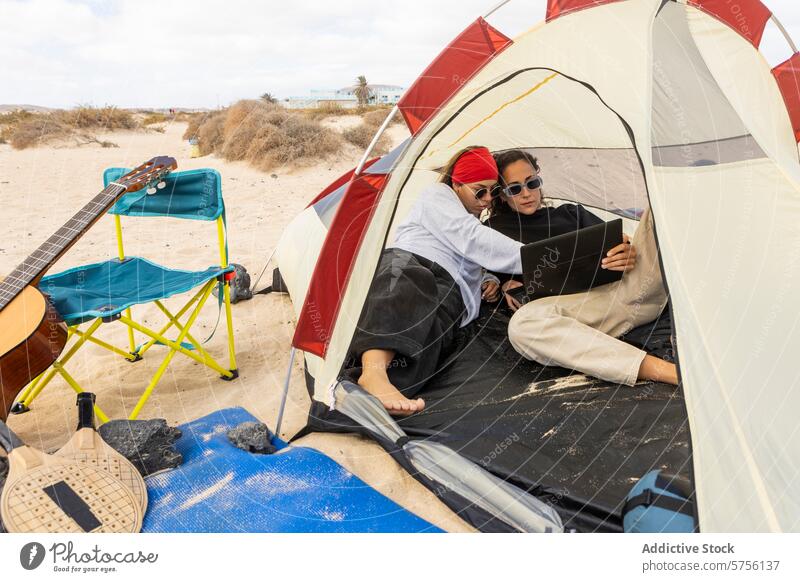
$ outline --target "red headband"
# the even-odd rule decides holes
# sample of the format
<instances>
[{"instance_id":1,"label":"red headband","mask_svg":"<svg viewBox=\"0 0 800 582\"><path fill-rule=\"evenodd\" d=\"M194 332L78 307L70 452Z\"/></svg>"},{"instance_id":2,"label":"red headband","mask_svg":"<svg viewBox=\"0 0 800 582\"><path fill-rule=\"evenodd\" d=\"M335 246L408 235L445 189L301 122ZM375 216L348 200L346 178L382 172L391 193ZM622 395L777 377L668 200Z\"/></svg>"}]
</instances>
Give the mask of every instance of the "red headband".
<instances>
[{"instance_id":1,"label":"red headband","mask_svg":"<svg viewBox=\"0 0 800 582\"><path fill-rule=\"evenodd\" d=\"M498 176L498 171L496 163L488 148L481 147L470 150L462 154L455 163L451 174L452 182L460 184L470 184L487 180L497 180Z\"/></svg>"}]
</instances>

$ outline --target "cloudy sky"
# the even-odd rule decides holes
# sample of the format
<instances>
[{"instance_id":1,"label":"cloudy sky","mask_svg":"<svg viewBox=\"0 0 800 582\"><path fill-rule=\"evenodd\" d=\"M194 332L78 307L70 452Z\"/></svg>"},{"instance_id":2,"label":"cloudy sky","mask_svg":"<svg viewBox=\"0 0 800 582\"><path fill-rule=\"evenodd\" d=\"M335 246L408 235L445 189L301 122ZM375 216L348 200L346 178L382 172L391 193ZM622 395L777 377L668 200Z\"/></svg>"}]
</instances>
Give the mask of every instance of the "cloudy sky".
<instances>
[{"instance_id":1,"label":"cloudy sky","mask_svg":"<svg viewBox=\"0 0 800 582\"><path fill-rule=\"evenodd\" d=\"M267 92L279 97L306 94L309 89L337 88L351 84L357 75L363 74L372 82L408 86L440 50L469 23L497 4L496 0L0 0L0 104L31 104L65 108L80 104L112 104L124 107L214 107ZM512 38L543 18L546 0L513 0L488 21ZM764 0L796 39L800 43L800 2L796 0ZM780 37L769 30L761 47L773 65L791 54Z\"/></svg>"}]
</instances>

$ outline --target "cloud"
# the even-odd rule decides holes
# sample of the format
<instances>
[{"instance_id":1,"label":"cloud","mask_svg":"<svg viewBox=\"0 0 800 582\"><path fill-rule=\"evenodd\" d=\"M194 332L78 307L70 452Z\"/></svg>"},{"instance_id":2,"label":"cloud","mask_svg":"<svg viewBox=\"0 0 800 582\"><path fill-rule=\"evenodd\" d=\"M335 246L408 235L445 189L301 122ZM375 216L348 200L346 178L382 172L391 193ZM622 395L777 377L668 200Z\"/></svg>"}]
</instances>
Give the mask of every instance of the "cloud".
<instances>
[{"instance_id":1,"label":"cloud","mask_svg":"<svg viewBox=\"0 0 800 582\"><path fill-rule=\"evenodd\" d=\"M184 106L213 107L268 92L281 97L305 93L312 88L337 88L352 83L357 75L364 74L371 82L409 85L442 48L470 22L492 7L492 0L339 0L332 2L301 0L288 1L218 0L0 0L0 58L4 64L0 85L0 103L26 103L62 107L85 103L148 107ZM543 18L546 0L514 0L489 21L512 37ZM767 3L779 15L790 32L800 33L800 9L793 0L774 0Z\"/></svg>"}]
</instances>

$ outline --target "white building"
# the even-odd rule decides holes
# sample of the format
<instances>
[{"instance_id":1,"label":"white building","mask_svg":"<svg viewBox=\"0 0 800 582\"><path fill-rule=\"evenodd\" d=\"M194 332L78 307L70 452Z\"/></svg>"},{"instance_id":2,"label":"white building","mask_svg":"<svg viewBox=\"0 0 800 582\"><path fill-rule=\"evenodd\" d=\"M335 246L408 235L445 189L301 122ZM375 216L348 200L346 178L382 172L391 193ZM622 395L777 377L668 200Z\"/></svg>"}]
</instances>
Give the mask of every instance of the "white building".
<instances>
[{"instance_id":1,"label":"white building","mask_svg":"<svg viewBox=\"0 0 800 582\"><path fill-rule=\"evenodd\" d=\"M368 86L372 93L370 100L370 104L378 104L393 105L397 103L403 95L405 88L396 85L374 84L369 84ZM340 89L336 93L338 94L351 95L355 98L355 91L358 86L354 85Z\"/></svg>"},{"instance_id":2,"label":"white building","mask_svg":"<svg viewBox=\"0 0 800 582\"><path fill-rule=\"evenodd\" d=\"M345 109L350 109L358 107L358 100L355 93L358 85L355 85L336 90L311 90L307 96L292 96L281 102L288 109L309 108L315 108L323 106L338 106ZM406 90L401 86L376 84L368 86L372 93L369 101L369 105L395 105Z\"/></svg>"}]
</instances>

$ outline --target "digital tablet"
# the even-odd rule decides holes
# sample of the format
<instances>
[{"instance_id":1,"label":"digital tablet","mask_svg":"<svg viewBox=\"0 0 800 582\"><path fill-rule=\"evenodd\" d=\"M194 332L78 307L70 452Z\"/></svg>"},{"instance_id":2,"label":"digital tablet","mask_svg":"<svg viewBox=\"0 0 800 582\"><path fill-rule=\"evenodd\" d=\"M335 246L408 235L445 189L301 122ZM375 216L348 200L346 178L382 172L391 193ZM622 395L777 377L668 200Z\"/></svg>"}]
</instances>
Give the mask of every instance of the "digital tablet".
<instances>
[{"instance_id":1,"label":"digital tablet","mask_svg":"<svg viewBox=\"0 0 800 582\"><path fill-rule=\"evenodd\" d=\"M591 226L558 236L525 245L521 249L524 289L529 300L556 295L564 295L582 292L597 286L619 281L622 276L622 271L610 271L601 268L601 261L612 248L622 243L622 219L617 219Z\"/></svg>"},{"instance_id":2,"label":"digital tablet","mask_svg":"<svg viewBox=\"0 0 800 582\"><path fill-rule=\"evenodd\" d=\"M529 301L524 285L505 291L505 294L510 296L514 298L517 302L523 305Z\"/></svg>"}]
</instances>

